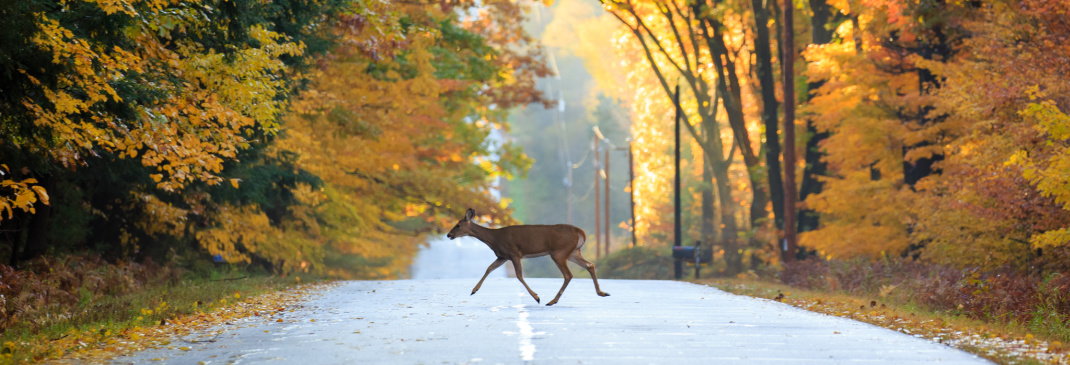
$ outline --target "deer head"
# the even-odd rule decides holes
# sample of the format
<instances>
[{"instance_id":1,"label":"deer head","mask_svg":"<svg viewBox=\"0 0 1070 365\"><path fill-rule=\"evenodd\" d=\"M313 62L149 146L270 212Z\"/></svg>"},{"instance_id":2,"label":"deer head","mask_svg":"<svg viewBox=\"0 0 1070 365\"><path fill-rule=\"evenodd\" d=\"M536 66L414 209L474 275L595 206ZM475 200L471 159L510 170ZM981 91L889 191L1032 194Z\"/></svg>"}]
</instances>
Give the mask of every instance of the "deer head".
<instances>
[{"instance_id":1,"label":"deer head","mask_svg":"<svg viewBox=\"0 0 1070 365\"><path fill-rule=\"evenodd\" d=\"M472 236L473 234L471 229L472 221L473 217L474 219L475 211L469 207L466 212L464 217L455 225L447 235L448 238L452 240L456 238L468 236Z\"/></svg>"}]
</instances>

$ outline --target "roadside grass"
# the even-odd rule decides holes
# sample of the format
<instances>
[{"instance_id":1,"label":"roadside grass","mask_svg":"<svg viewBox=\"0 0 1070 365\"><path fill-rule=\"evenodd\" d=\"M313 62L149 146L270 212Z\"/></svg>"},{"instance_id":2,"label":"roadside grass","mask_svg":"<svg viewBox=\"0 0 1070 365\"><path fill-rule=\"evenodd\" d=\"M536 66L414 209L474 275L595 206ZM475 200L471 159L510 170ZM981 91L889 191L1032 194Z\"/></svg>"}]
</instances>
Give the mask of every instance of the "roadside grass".
<instances>
[{"instance_id":1,"label":"roadside grass","mask_svg":"<svg viewBox=\"0 0 1070 365\"><path fill-rule=\"evenodd\" d=\"M1014 321L1000 321L996 318L980 319L971 317L960 311L933 309L909 299L909 295L893 296L887 288L883 294L861 296L840 290L812 290L798 288L751 274L735 278L718 278L695 281L700 284L709 285L731 293L779 301L806 310L857 320L962 349L1001 364L1027 364L1070 363L1070 349L1064 345L1066 329L1049 324L1022 323ZM1049 329L1040 333L1035 330L1045 328Z\"/></svg>"},{"instance_id":2,"label":"roadside grass","mask_svg":"<svg viewBox=\"0 0 1070 365\"><path fill-rule=\"evenodd\" d=\"M195 316L227 309L260 295L293 287L301 282L301 277L280 277L252 272L233 266L216 267L196 273L158 267L127 267L117 271L114 265L95 263L86 266L82 260L95 261L87 258L65 258L47 264L52 270L40 274L7 272L0 279L22 279L15 292L9 283L7 296L0 292L1 304L5 304L0 330L0 364L36 362L59 358L88 349L117 350L116 342L153 341L153 334ZM321 280L319 278L305 277L304 282ZM71 264L63 267L71 270L57 270L60 265Z\"/></svg>"}]
</instances>

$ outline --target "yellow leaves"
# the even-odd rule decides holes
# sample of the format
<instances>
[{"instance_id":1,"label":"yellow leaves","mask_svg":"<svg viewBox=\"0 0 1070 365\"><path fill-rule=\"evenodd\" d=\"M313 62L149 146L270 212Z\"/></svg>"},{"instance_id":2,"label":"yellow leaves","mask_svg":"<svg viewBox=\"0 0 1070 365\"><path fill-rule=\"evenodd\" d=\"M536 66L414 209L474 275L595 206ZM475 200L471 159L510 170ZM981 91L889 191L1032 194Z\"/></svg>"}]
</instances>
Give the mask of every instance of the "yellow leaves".
<instances>
[{"instance_id":1,"label":"yellow leaves","mask_svg":"<svg viewBox=\"0 0 1070 365\"><path fill-rule=\"evenodd\" d=\"M1051 231L1050 231L1035 235L1029 240L1034 248L1044 248L1062 246L1070 244L1070 228L1063 228Z\"/></svg>"},{"instance_id":2,"label":"yellow leaves","mask_svg":"<svg viewBox=\"0 0 1070 365\"><path fill-rule=\"evenodd\" d=\"M880 289L879 290L879 297L884 298L891 294L897 287L897 285L885 284L887 285L882 285Z\"/></svg>"},{"instance_id":3,"label":"yellow leaves","mask_svg":"<svg viewBox=\"0 0 1070 365\"><path fill-rule=\"evenodd\" d=\"M313 190L311 185L304 183L297 183L294 189L290 189L297 201L304 205L314 207L319 205L327 199L327 196L320 190Z\"/></svg>"},{"instance_id":4,"label":"yellow leaves","mask_svg":"<svg viewBox=\"0 0 1070 365\"><path fill-rule=\"evenodd\" d=\"M1023 176L1035 185L1043 195L1053 197L1056 203L1070 211L1070 157L1070 146L1067 142L1070 137L1070 116L1059 109L1054 100L1049 99L1035 86L1027 90L1027 95L1030 101L1019 113L1026 120L1033 123L1036 130L1046 139L1046 143L1037 145L1031 150L1017 150L1006 160L1005 164L1021 166ZM1070 226L1035 235L1029 240L1034 247L1041 248L1070 244Z\"/></svg>"},{"instance_id":5,"label":"yellow leaves","mask_svg":"<svg viewBox=\"0 0 1070 365\"><path fill-rule=\"evenodd\" d=\"M250 262L253 255L276 264L279 270L287 272L309 267L306 259L318 264L322 258L322 247L307 237L316 228L299 227L299 221L307 221L298 217L297 221L285 223L278 227L273 225L266 215L255 205L237 207L228 205L224 205L207 215L212 223L210 228L199 231L195 234L197 242L211 254L228 262Z\"/></svg>"},{"instance_id":6,"label":"yellow leaves","mask_svg":"<svg viewBox=\"0 0 1070 365\"><path fill-rule=\"evenodd\" d=\"M277 118L282 109L280 93L286 88L284 79L279 76L288 70L281 58L303 54L305 47L261 26L252 26L247 30L257 45L234 48L230 58L205 48L189 39L173 40L169 35L172 30L188 30L205 24L191 12L167 10L176 4L168 0L89 0L89 4L108 15L132 16L138 19L119 33L131 38L122 45L102 46L77 34L49 14L34 14L37 28L31 42L33 46L49 55L52 63L68 71L53 84L45 84L22 69L18 73L38 89L44 101L25 99L22 104L33 115L36 126L50 131L53 145L45 148L53 159L68 167L74 167L84 163L85 156L97 156L99 151L112 152L120 158L140 158L143 165L158 169L149 176L164 191L179 191L191 182L202 181L213 185L224 182L218 176L225 161L235 158L240 150L251 146L246 134L254 128L273 134L279 129ZM145 85L148 91L167 96L163 99L131 106L139 114L133 121L109 112L104 103L124 103L114 86L120 82ZM31 197L12 195L9 199L18 204L0 206L0 210L18 208L28 203ZM35 198L48 201L44 190L34 190ZM136 4L148 10L140 13L134 10Z\"/></svg>"},{"instance_id":7,"label":"yellow leaves","mask_svg":"<svg viewBox=\"0 0 1070 365\"><path fill-rule=\"evenodd\" d=\"M136 16L137 14L131 3L125 0L86 0L89 2L96 3L105 13L110 15L118 12L122 12L131 16Z\"/></svg>"},{"instance_id":8,"label":"yellow leaves","mask_svg":"<svg viewBox=\"0 0 1070 365\"><path fill-rule=\"evenodd\" d=\"M0 196L0 220L4 219L5 212L7 219L13 218L15 208L32 214L36 212L34 204L39 201L45 204L49 204L49 197L45 188L37 184L37 180L32 178L26 178L21 180L7 179L0 180L0 187L11 190L11 195L6 195ZM6 165L0 165L0 176L5 176L9 175Z\"/></svg>"},{"instance_id":9,"label":"yellow leaves","mask_svg":"<svg viewBox=\"0 0 1070 365\"><path fill-rule=\"evenodd\" d=\"M131 192L131 196L141 203L141 210L144 214L141 220L134 224L146 233L151 235L158 234L169 235L173 237L182 237L184 234L187 216L190 212L186 210L161 201L155 195L135 192Z\"/></svg>"}]
</instances>

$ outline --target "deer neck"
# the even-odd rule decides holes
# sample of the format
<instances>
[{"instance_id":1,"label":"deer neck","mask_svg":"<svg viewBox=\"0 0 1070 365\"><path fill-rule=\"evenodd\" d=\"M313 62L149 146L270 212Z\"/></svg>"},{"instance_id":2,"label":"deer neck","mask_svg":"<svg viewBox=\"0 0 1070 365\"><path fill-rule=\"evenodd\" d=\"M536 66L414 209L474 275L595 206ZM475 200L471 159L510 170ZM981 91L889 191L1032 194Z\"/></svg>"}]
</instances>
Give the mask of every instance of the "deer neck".
<instances>
[{"instance_id":1,"label":"deer neck","mask_svg":"<svg viewBox=\"0 0 1070 365\"><path fill-rule=\"evenodd\" d=\"M481 226L473 222L471 225L472 236L478 239L483 242L489 246L493 249L496 241L494 233L495 230Z\"/></svg>"}]
</instances>

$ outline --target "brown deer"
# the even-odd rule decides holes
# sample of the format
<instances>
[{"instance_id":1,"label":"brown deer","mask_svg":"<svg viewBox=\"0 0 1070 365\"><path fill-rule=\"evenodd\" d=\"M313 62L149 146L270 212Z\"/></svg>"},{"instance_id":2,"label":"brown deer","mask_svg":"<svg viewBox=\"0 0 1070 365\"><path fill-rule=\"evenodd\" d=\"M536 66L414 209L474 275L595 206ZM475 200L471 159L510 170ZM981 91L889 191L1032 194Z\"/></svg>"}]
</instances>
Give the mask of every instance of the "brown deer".
<instances>
[{"instance_id":1,"label":"brown deer","mask_svg":"<svg viewBox=\"0 0 1070 365\"><path fill-rule=\"evenodd\" d=\"M600 297L610 295L600 290L595 272L595 265L582 257L580 251L586 240L585 232L579 228L568 224L548 225L522 225L510 226L494 229L483 227L473 222L475 211L469 207L464 216L446 236L451 239L468 236L477 238L491 248L497 258L488 268L484 275L473 289L471 295L477 292L488 275L507 261L511 261L515 269L517 278L536 301L540 302L539 296L531 290L523 279L521 259L550 255L564 277L564 283L554 299L547 304L547 307L557 303L573 276L567 265L567 261L571 261L587 269L593 280L596 292Z\"/></svg>"}]
</instances>

